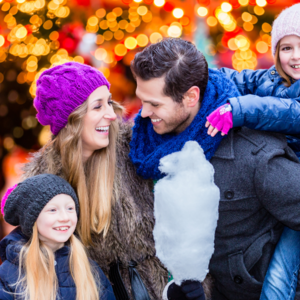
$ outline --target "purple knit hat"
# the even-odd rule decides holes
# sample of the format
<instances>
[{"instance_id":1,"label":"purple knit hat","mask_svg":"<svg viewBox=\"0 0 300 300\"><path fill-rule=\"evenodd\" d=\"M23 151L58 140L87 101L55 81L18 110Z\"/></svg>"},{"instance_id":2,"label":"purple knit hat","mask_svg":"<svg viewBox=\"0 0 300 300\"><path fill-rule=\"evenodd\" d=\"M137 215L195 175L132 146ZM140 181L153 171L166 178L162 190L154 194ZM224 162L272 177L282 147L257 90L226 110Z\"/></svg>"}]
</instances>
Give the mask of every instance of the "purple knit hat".
<instances>
[{"instance_id":1,"label":"purple knit hat","mask_svg":"<svg viewBox=\"0 0 300 300\"><path fill-rule=\"evenodd\" d=\"M38 112L36 116L39 122L43 125L50 125L51 132L55 135L57 135L61 129L65 127L68 121L69 115L81 105L89 96L94 90L101 86L106 85L109 90L110 84L101 72L90 66L75 62L67 62L44 71L40 76L37 82L37 92L34 101L34 106Z\"/></svg>"},{"instance_id":2,"label":"purple knit hat","mask_svg":"<svg viewBox=\"0 0 300 300\"><path fill-rule=\"evenodd\" d=\"M282 11L273 23L271 35L272 35L272 53L275 57L276 47L278 42L284 37L290 35L295 35L299 37L300 37L300 4L296 4Z\"/></svg>"}]
</instances>

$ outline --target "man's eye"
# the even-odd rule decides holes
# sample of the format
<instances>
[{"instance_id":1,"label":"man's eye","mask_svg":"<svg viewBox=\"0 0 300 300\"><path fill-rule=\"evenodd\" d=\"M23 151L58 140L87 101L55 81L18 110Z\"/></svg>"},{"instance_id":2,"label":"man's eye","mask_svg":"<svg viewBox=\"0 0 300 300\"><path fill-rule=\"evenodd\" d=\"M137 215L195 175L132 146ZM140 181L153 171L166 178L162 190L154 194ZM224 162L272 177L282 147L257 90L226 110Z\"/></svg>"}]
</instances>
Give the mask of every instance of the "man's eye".
<instances>
[{"instance_id":1,"label":"man's eye","mask_svg":"<svg viewBox=\"0 0 300 300\"><path fill-rule=\"evenodd\" d=\"M153 107L158 107L158 104L152 104Z\"/></svg>"}]
</instances>

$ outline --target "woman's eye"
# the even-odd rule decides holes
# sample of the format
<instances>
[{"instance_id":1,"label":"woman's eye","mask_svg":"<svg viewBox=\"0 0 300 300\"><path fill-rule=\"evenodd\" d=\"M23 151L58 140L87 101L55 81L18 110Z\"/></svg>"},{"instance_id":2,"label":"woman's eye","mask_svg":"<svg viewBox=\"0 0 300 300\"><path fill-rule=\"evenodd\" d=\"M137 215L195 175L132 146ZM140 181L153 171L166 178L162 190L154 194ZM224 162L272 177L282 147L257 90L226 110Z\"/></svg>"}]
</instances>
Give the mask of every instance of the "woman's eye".
<instances>
[{"instance_id":1,"label":"woman's eye","mask_svg":"<svg viewBox=\"0 0 300 300\"><path fill-rule=\"evenodd\" d=\"M94 109L100 109L101 108L100 104L99 106L94 107Z\"/></svg>"},{"instance_id":2,"label":"woman's eye","mask_svg":"<svg viewBox=\"0 0 300 300\"><path fill-rule=\"evenodd\" d=\"M75 209L74 207L69 207L69 211L70 209L71 211Z\"/></svg>"},{"instance_id":3,"label":"woman's eye","mask_svg":"<svg viewBox=\"0 0 300 300\"><path fill-rule=\"evenodd\" d=\"M158 107L158 104L152 104L153 107Z\"/></svg>"},{"instance_id":4,"label":"woman's eye","mask_svg":"<svg viewBox=\"0 0 300 300\"><path fill-rule=\"evenodd\" d=\"M291 49L291 47L286 47L282 48L282 51L286 51Z\"/></svg>"},{"instance_id":5,"label":"woman's eye","mask_svg":"<svg viewBox=\"0 0 300 300\"><path fill-rule=\"evenodd\" d=\"M51 209L48 211L53 212L57 211L55 210L57 209Z\"/></svg>"},{"instance_id":6,"label":"woman's eye","mask_svg":"<svg viewBox=\"0 0 300 300\"><path fill-rule=\"evenodd\" d=\"M109 100L108 103L109 105L113 105L113 101L111 100Z\"/></svg>"}]
</instances>

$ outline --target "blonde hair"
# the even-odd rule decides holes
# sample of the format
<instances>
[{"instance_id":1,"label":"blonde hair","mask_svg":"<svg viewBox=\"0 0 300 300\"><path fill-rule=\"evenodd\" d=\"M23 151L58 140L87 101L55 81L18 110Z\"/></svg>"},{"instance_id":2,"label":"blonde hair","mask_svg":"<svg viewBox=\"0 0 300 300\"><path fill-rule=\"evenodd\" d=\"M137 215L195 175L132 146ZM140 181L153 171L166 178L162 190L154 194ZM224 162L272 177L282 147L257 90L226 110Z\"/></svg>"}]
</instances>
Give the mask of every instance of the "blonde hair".
<instances>
[{"instance_id":1,"label":"blonde hair","mask_svg":"<svg viewBox=\"0 0 300 300\"><path fill-rule=\"evenodd\" d=\"M22 247L19 258L19 276L18 281L16 284L16 291L22 291L25 300L56 300L58 288L58 282L55 270L55 259L53 251L38 239L38 230L35 222L33 229L33 234L29 241L24 245ZM69 265L72 277L75 283L76 289L76 300L99 300L99 288L97 287L96 280L100 283L99 277L95 270L92 269L83 245L73 234L70 238L70 248Z\"/></svg>"},{"instance_id":2,"label":"blonde hair","mask_svg":"<svg viewBox=\"0 0 300 300\"><path fill-rule=\"evenodd\" d=\"M119 128L117 120L112 121L109 132L109 145L105 148L94 151L90 158L84 164L82 153L82 142L81 135L83 128L83 118L87 111L88 105L87 100L69 116L67 126L61 130L51 143L60 155L64 176L76 191L79 199L80 207L80 216L77 228L80 237L83 244L87 246L92 243L91 236L92 232L107 234L111 220L111 209L114 201L113 194L113 187L115 171L116 157L116 141ZM122 107L113 101L113 108L119 116L122 112ZM49 173L55 173L54 160L49 160Z\"/></svg>"},{"instance_id":3,"label":"blonde hair","mask_svg":"<svg viewBox=\"0 0 300 300\"><path fill-rule=\"evenodd\" d=\"M284 79L284 83L287 87L291 86L291 82L289 77L284 71L282 68L280 60L279 51L280 53L280 42L282 41L279 41L276 46L275 57L275 67L279 75Z\"/></svg>"}]
</instances>

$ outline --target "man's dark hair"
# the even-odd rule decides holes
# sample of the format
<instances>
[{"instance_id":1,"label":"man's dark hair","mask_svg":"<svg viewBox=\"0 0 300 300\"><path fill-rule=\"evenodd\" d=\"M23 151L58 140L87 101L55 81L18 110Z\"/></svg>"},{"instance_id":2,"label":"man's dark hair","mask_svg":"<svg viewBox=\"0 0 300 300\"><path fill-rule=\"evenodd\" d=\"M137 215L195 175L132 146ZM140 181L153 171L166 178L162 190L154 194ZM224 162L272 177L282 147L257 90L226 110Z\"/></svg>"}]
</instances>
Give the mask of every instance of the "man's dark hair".
<instances>
[{"instance_id":1,"label":"man's dark hair","mask_svg":"<svg viewBox=\"0 0 300 300\"><path fill-rule=\"evenodd\" d=\"M201 102L207 85L208 77L208 67L206 59L200 51L199 52L193 43L184 40L175 38L169 38L147 47L142 51L136 54L134 59L131 64L131 69L135 77L138 77L145 81L155 78L159 78L165 75L165 85L163 91L165 95L171 97L176 102L181 103L185 93L193 86L198 86L200 89L200 102Z\"/></svg>"}]
</instances>

